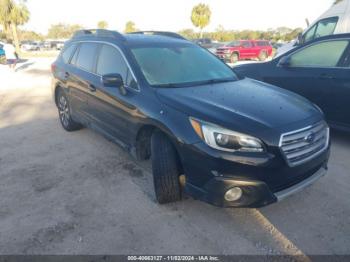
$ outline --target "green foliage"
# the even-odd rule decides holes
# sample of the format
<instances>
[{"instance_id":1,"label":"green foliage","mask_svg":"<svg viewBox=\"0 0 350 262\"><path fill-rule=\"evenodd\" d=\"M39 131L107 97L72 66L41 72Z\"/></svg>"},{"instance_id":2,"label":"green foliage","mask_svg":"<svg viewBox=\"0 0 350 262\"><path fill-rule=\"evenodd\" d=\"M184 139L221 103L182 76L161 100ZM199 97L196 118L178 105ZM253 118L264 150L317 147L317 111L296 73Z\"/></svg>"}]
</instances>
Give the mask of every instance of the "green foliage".
<instances>
[{"instance_id":1,"label":"green foliage","mask_svg":"<svg viewBox=\"0 0 350 262\"><path fill-rule=\"evenodd\" d=\"M335 0L334 3L334 5L339 3L345 0Z\"/></svg>"},{"instance_id":2,"label":"green foliage","mask_svg":"<svg viewBox=\"0 0 350 262\"><path fill-rule=\"evenodd\" d=\"M210 21L211 13L209 6L204 4L199 4L192 9L191 20L194 26L199 28L202 29L208 25Z\"/></svg>"},{"instance_id":3,"label":"green foliage","mask_svg":"<svg viewBox=\"0 0 350 262\"><path fill-rule=\"evenodd\" d=\"M14 5L11 11L10 16L11 23L17 26L22 25L23 25L28 22L30 17L30 13L27 7L23 4L18 4L20 5Z\"/></svg>"},{"instance_id":4,"label":"green foliage","mask_svg":"<svg viewBox=\"0 0 350 262\"><path fill-rule=\"evenodd\" d=\"M75 31L83 29L82 28L82 26L76 24L72 25L68 24L61 23L57 24L51 25L51 27L49 28L47 37L51 39L66 39L71 38Z\"/></svg>"},{"instance_id":5,"label":"green foliage","mask_svg":"<svg viewBox=\"0 0 350 262\"><path fill-rule=\"evenodd\" d=\"M97 23L97 27L100 29L104 29L108 28L108 23L105 21L100 21Z\"/></svg>"},{"instance_id":6,"label":"green foliage","mask_svg":"<svg viewBox=\"0 0 350 262\"><path fill-rule=\"evenodd\" d=\"M270 40L275 42L280 41L290 41L296 38L299 33L303 30L300 28L292 29L284 27L274 29L270 29L266 31L246 30L239 31L229 30L225 30L221 25L213 32L207 32L203 34L203 37L210 38L217 41L222 42L227 42L235 40L246 39L250 39L252 40L257 39L261 39ZM196 33L191 29L185 29L177 32L188 39L192 39L199 38L200 34Z\"/></svg>"},{"instance_id":7,"label":"green foliage","mask_svg":"<svg viewBox=\"0 0 350 262\"><path fill-rule=\"evenodd\" d=\"M18 33L20 41L30 40L31 41L42 41L46 38L44 36L40 34L33 31L21 30L20 29Z\"/></svg>"},{"instance_id":8,"label":"green foliage","mask_svg":"<svg viewBox=\"0 0 350 262\"><path fill-rule=\"evenodd\" d=\"M5 33L8 33L9 28L11 24L11 10L13 9L14 5L14 4L13 0L0 0L0 22L4 29Z\"/></svg>"},{"instance_id":9,"label":"green foliage","mask_svg":"<svg viewBox=\"0 0 350 262\"><path fill-rule=\"evenodd\" d=\"M191 20L194 26L200 28L200 29L202 33L203 28L204 28L210 23L211 13L209 6L201 3L193 7L191 15Z\"/></svg>"},{"instance_id":10,"label":"green foliage","mask_svg":"<svg viewBox=\"0 0 350 262\"><path fill-rule=\"evenodd\" d=\"M136 32L134 31L139 31L136 27L135 23L132 21L128 21L125 26L124 32L127 33Z\"/></svg>"}]
</instances>

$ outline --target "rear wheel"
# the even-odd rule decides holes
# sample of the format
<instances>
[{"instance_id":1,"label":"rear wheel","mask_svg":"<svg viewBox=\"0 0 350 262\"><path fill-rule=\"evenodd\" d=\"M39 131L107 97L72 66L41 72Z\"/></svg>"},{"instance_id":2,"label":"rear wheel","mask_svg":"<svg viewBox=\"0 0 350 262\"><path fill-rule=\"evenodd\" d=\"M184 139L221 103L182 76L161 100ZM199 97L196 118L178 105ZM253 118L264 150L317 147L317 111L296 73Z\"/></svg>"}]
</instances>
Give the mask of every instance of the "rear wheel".
<instances>
[{"instance_id":1,"label":"rear wheel","mask_svg":"<svg viewBox=\"0 0 350 262\"><path fill-rule=\"evenodd\" d=\"M152 136L151 141L151 151L152 165L155 194L158 202L162 204L178 201L181 199L181 188L179 178L180 174L180 170L179 161L176 150L169 140L165 134L159 131L155 131Z\"/></svg>"},{"instance_id":2,"label":"rear wheel","mask_svg":"<svg viewBox=\"0 0 350 262\"><path fill-rule=\"evenodd\" d=\"M230 62L233 63L234 63L238 62L239 58L239 55L236 53L232 53L231 57L230 58Z\"/></svg>"},{"instance_id":3,"label":"rear wheel","mask_svg":"<svg viewBox=\"0 0 350 262\"><path fill-rule=\"evenodd\" d=\"M259 55L259 60L261 61L265 61L266 60L268 56L266 52L267 51L262 51Z\"/></svg>"},{"instance_id":4,"label":"rear wheel","mask_svg":"<svg viewBox=\"0 0 350 262\"><path fill-rule=\"evenodd\" d=\"M67 131L73 131L78 130L82 128L82 125L74 121L71 117L69 103L65 93L61 90L58 91L57 100L57 104L59 116L60 121L63 128Z\"/></svg>"}]
</instances>

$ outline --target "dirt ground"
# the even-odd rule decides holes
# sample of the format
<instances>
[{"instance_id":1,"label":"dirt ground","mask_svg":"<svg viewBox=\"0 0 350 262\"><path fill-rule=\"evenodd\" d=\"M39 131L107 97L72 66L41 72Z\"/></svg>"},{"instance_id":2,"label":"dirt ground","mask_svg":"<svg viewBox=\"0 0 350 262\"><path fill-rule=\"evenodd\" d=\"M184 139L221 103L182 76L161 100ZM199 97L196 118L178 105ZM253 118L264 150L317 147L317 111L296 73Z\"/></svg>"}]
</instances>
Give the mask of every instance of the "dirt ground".
<instances>
[{"instance_id":1,"label":"dirt ground","mask_svg":"<svg viewBox=\"0 0 350 262\"><path fill-rule=\"evenodd\" d=\"M50 91L50 59L34 59L19 65L19 71L14 73L1 66L0 70L0 254L293 254L307 255L324 254L350 254L350 135L332 131L332 152L328 174L306 190L283 201L260 209L222 209L188 198L181 202L168 205L159 205L155 202L150 173L145 163L137 163L116 145L87 129L71 133L65 132L60 125Z\"/></svg>"}]
</instances>

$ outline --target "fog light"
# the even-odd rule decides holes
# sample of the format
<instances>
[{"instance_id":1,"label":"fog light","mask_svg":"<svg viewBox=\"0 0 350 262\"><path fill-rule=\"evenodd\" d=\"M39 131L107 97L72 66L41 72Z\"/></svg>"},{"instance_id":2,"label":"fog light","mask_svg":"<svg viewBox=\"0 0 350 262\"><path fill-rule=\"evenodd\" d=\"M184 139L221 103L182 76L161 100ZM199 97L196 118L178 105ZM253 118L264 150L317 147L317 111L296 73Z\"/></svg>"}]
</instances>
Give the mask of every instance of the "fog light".
<instances>
[{"instance_id":1,"label":"fog light","mask_svg":"<svg viewBox=\"0 0 350 262\"><path fill-rule=\"evenodd\" d=\"M238 187L234 187L230 189L225 193L225 197L224 195L226 201L235 201L241 198L242 194L242 190Z\"/></svg>"}]
</instances>

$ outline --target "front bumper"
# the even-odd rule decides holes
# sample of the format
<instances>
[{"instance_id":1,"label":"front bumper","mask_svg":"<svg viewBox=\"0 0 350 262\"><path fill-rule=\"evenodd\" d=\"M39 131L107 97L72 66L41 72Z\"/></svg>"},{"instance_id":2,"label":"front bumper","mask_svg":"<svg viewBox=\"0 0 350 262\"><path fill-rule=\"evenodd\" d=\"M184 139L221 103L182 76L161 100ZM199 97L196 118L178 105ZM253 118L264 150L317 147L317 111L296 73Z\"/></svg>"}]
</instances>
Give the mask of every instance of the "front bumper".
<instances>
[{"instance_id":1,"label":"front bumper","mask_svg":"<svg viewBox=\"0 0 350 262\"><path fill-rule=\"evenodd\" d=\"M283 158L276 155L263 158L256 157L253 162L248 163L246 158L238 157L229 158L225 155L212 155L213 151L202 152L206 149L205 145L196 145L199 147L187 149L183 152L186 156L183 162L186 179L185 192L195 198L220 207L262 207L281 200L307 187L326 174L327 166L330 153L330 147L308 162L295 167L289 167ZM242 196L239 200L230 202L225 200L224 196L227 191L234 187L240 187L243 192Z\"/></svg>"},{"instance_id":2,"label":"front bumper","mask_svg":"<svg viewBox=\"0 0 350 262\"><path fill-rule=\"evenodd\" d=\"M232 55L229 53L216 53L215 55L220 59L225 62L230 61L230 57Z\"/></svg>"}]
</instances>

